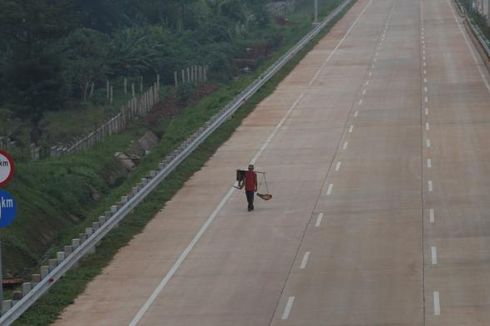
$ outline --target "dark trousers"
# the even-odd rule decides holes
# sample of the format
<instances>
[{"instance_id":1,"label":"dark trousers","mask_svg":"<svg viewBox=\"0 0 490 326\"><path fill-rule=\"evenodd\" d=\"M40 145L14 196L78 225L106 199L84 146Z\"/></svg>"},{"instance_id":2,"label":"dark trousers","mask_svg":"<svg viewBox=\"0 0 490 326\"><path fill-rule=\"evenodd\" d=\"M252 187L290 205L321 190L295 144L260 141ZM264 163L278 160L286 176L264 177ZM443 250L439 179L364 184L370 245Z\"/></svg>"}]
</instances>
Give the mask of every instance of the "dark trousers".
<instances>
[{"instance_id":1,"label":"dark trousers","mask_svg":"<svg viewBox=\"0 0 490 326\"><path fill-rule=\"evenodd\" d=\"M254 200L254 196L255 192L253 191L246 191L246 195L248 204L248 208L249 210L253 210L254 208L254 204L253 206Z\"/></svg>"}]
</instances>

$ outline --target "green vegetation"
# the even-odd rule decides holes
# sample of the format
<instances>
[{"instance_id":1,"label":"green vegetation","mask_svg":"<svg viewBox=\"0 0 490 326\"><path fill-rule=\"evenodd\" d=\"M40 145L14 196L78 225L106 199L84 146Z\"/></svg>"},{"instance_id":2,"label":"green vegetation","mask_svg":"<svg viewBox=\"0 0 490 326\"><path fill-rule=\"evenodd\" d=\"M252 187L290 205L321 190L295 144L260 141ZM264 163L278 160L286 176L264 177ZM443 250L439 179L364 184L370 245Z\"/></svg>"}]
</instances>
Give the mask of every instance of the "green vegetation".
<instances>
[{"instance_id":1,"label":"green vegetation","mask_svg":"<svg viewBox=\"0 0 490 326\"><path fill-rule=\"evenodd\" d=\"M173 173L138 207L121 223L120 227L110 232L97 249L97 254L91 255L84 259L78 268L67 273L63 279L53 286L49 293L40 300L14 324L20 326L47 325L54 321L65 307L73 302L91 280L108 264L119 249L127 244L133 236L141 232L150 219L161 209L162 205L172 198L175 193L181 188L185 181L201 168L208 159L232 134L242 121L255 107L259 102L273 92L279 83L299 62L328 31L334 22L302 51L253 97L229 120L213 134ZM188 124L192 121L199 125L199 117L191 115L193 113L208 109L228 100L255 76L251 76L233 84L225 90L220 90L220 94L214 94L199 103L196 107L188 109L177 123L179 126ZM159 154L154 153L155 157L146 159L147 165L151 166ZM113 199L118 198L116 194Z\"/></svg>"},{"instance_id":2,"label":"green vegetation","mask_svg":"<svg viewBox=\"0 0 490 326\"><path fill-rule=\"evenodd\" d=\"M490 46L490 26L486 17L478 11L478 9L473 6L477 3L472 0L457 0L465 9L467 13L469 18L478 26L485 37L488 45Z\"/></svg>"}]
</instances>

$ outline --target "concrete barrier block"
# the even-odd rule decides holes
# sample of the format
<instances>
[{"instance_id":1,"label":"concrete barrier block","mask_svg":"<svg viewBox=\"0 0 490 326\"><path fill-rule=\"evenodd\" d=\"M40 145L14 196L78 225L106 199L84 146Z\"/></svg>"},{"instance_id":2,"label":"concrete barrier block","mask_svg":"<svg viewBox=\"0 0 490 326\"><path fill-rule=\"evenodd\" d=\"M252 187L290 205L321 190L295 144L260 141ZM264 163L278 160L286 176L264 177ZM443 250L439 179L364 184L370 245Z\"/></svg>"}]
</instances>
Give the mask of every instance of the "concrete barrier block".
<instances>
[{"instance_id":1,"label":"concrete barrier block","mask_svg":"<svg viewBox=\"0 0 490 326\"><path fill-rule=\"evenodd\" d=\"M23 297L27 295L32 289L32 284L30 282L26 282L24 283L23 283L22 287L22 291Z\"/></svg>"},{"instance_id":2,"label":"concrete barrier block","mask_svg":"<svg viewBox=\"0 0 490 326\"><path fill-rule=\"evenodd\" d=\"M41 265L40 271L41 279L44 279L49 273L49 266L43 265L42 267Z\"/></svg>"},{"instance_id":3,"label":"concrete barrier block","mask_svg":"<svg viewBox=\"0 0 490 326\"><path fill-rule=\"evenodd\" d=\"M94 231L99 229L100 227L100 223L97 221L92 223L92 227Z\"/></svg>"},{"instance_id":4,"label":"concrete barrier block","mask_svg":"<svg viewBox=\"0 0 490 326\"><path fill-rule=\"evenodd\" d=\"M41 280L41 275L39 274L32 274L32 278L31 276L32 283L39 283Z\"/></svg>"},{"instance_id":5,"label":"concrete barrier block","mask_svg":"<svg viewBox=\"0 0 490 326\"><path fill-rule=\"evenodd\" d=\"M157 171L153 170L149 172L149 174L151 178L152 178L156 177L157 173Z\"/></svg>"},{"instance_id":6,"label":"concrete barrier block","mask_svg":"<svg viewBox=\"0 0 490 326\"><path fill-rule=\"evenodd\" d=\"M148 183L148 179L146 178L141 178L141 185L144 186Z\"/></svg>"},{"instance_id":7,"label":"concrete barrier block","mask_svg":"<svg viewBox=\"0 0 490 326\"><path fill-rule=\"evenodd\" d=\"M128 196L122 196L121 198L121 202L122 204L126 204L128 201Z\"/></svg>"},{"instance_id":8,"label":"concrete barrier block","mask_svg":"<svg viewBox=\"0 0 490 326\"><path fill-rule=\"evenodd\" d=\"M107 212L106 210L104 214L108 220L112 215L113 215L111 210L108 210Z\"/></svg>"},{"instance_id":9,"label":"concrete barrier block","mask_svg":"<svg viewBox=\"0 0 490 326\"><path fill-rule=\"evenodd\" d=\"M12 300L4 300L2 301L2 305L1 309L2 315L4 314L12 308L13 304L12 305Z\"/></svg>"},{"instance_id":10,"label":"concrete barrier block","mask_svg":"<svg viewBox=\"0 0 490 326\"><path fill-rule=\"evenodd\" d=\"M159 169L162 170L165 168L166 164L164 163L160 163L159 165Z\"/></svg>"},{"instance_id":11,"label":"concrete barrier block","mask_svg":"<svg viewBox=\"0 0 490 326\"><path fill-rule=\"evenodd\" d=\"M138 192L140 188L141 187L136 186L132 188L132 193L134 194L138 193Z\"/></svg>"},{"instance_id":12,"label":"concrete barrier block","mask_svg":"<svg viewBox=\"0 0 490 326\"><path fill-rule=\"evenodd\" d=\"M59 265L65 258L65 252L57 252L57 259Z\"/></svg>"},{"instance_id":13,"label":"concrete barrier block","mask_svg":"<svg viewBox=\"0 0 490 326\"><path fill-rule=\"evenodd\" d=\"M90 237L93 233L93 228L89 227L88 226L85 230L85 235L86 233L87 237Z\"/></svg>"},{"instance_id":14,"label":"concrete barrier block","mask_svg":"<svg viewBox=\"0 0 490 326\"><path fill-rule=\"evenodd\" d=\"M49 259L48 262L49 266L49 270L51 271L57 266L58 262L58 260L56 259Z\"/></svg>"},{"instance_id":15,"label":"concrete barrier block","mask_svg":"<svg viewBox=\"0 0 490 326\"><path fill-rule=\"evenodd\" d=\"M86 241L87 237L88 236L84 233L79 233L79 236L80 244Z\"/></svg>"},{"instance_id":16,"label":"concrete barrier block","mask_svg":"<svg viewBox=\"0 0 490 326\"><path fill-rule=\"evenodd\" d=\"M70 255L73 251L72 247L71 245L68 245L64 246L64 251L66 256Z\"/></svg>"},{"instance_id":17,"label":"concrete barrier block","mask_svg":"<svg viewBox=\"0 0 490 326\"><path fill-rule=\"evenodd\" d=\"M80 239L72 239L72 246L73 250L77 249L80 245Z\"/></svg>"},{"instance_id":18,"label":"concrete barrier block","mask_svg":"<svg viewBox=\"0 0 490 326\"><path fill-rule=\"evenodd\" d=\"M112 207L111 205L111 213L114 214L116 213L118 209L117 205L113 205Z\"/></svg>"},{"instance_id":19,"label":"concrete barrier block","mask_svg":"<svg viewBox=\"0 0 490 326\"><path fill-rule=\"evenodd\" d=\"M105 216L99 216L98 220L101 225L105 224L105 223L107 220Z\"/></svg>"}]
</instances>

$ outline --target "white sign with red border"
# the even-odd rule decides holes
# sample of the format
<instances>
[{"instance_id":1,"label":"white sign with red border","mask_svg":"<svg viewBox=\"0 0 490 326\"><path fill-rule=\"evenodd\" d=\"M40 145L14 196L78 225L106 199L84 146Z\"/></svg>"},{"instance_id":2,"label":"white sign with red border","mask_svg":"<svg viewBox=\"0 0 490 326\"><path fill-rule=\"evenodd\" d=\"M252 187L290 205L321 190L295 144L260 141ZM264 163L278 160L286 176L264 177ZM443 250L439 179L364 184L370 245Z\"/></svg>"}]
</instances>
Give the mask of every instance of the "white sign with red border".
<instances>
[{"instance_id":1,"label":"white sign with red border","mask_svg":"<svg viewBox=\"0 0 490 326\"><path fill-rule=\"evenodd\" d=\"M0 187L2 187L8 184L12 178L14 174L15 166L14 167L14 162L10 154L2 150L0 150Z\"/></svg>"}]
</instances>

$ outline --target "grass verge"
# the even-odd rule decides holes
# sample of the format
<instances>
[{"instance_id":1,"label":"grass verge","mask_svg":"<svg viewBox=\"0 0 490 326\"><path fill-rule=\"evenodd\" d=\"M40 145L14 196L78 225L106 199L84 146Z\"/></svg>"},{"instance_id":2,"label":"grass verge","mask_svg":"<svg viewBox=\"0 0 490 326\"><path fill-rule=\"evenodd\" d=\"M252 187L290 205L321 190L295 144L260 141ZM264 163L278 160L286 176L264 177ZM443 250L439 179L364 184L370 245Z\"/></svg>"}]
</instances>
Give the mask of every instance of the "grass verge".
<instances>
[{"instance_id":1,"label":"grass verge","mask_svg":"<svg viewBox=\"0 0 490 326\"><path fill-rule=\"evenodd\" d=\"M205 163L225 141L229 139L241 122L256 106L262 100L274 91L278 85L344 14L351 7L349 6L318 36L290 62L270 81L238 111L214 133L191 155L151 194L121 223L119 228L113 230L106 236L97 249L97 253L86 257L76 269L70 271L52 287L49 293L42 298L16 321L13 325L48 325L56 320L65 307L73 303L76 297L83 292L88 283L98 275L110 262L119 249L125 246L134 236L142 231L145 226L167 201L171 199L183 185L194 173L202 168Z\"/></svg>"}]
</instances>

